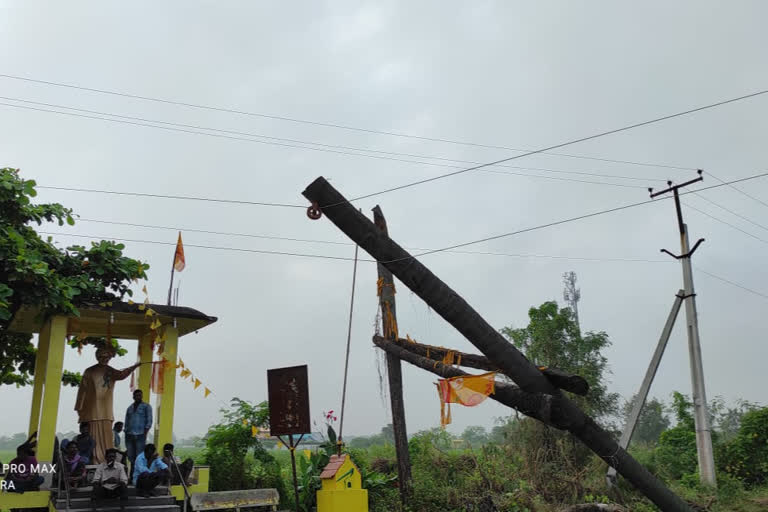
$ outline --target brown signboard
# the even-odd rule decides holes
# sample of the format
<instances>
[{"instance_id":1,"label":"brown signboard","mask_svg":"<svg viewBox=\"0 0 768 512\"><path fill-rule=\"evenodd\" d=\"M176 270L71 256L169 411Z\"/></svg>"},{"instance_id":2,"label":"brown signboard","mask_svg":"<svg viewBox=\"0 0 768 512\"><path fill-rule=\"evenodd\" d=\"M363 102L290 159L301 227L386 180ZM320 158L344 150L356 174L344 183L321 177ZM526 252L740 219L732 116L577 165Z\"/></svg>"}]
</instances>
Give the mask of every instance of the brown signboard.
<instances>
[{"instance_id":1,"label":"brown signboard","mask_svg":"<svg viewBox=\"0 0 768 512\"><path fill-rule=\"evenodd\" d=\"M267 370L268 388L268 397L270 413L270 433L273 436L311 433L311 425L309 404L308 373L306 365Z\"/></svg>"}]
</instances>

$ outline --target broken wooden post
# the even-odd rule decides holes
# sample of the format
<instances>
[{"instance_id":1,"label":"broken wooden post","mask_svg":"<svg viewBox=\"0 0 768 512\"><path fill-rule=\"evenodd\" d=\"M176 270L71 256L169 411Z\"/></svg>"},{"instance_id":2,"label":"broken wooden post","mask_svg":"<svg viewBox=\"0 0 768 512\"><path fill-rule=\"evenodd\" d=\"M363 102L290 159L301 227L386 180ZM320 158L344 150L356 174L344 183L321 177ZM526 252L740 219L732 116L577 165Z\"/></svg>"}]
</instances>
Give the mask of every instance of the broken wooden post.
<instances>
[{"instance_id":1,"label":"broken wooden post","mask_svg":"<svg viewBox=\"0 0 768 512\"><path fill-rule=\"evenodd\" d=\"M558 409L552 407L556 397L550 395L529 393L514 385L501 382L496 382L495 391L489 398L515 409L524 414L556 427L560 424L560 418L552 416L553 410L557 415ZM385 351L389 355L423 369L443 378L451 378L469 375L465 372L452 366L443 364L409 351L401 345L378 336L373 336L374 344Z\"/></svg>"},{"instance_id":2,"label":"broken wooden post","mask_svg":"<svg viewBox=\"0 0 768 512\"><path fill-rule=\"evenodd\" d=\"M501 372L500 368L483 356L472 354L437 346L424 344L408 339L399 338L396 342L406 350L435 361L443 361L449 354L456 365L489 371ZM583 377L549 367L538 367L548 380L557 388L583 396L587 394L589 387L588 383Z\"/></svg>"},{"instance_id":3,"label":"broken wooden post","mask_svg":"<svg viewBox=\"0 0 768 512\"><path fill-rule=\"evenodd\" d=\"M622 475L662 510L690 512L690 507L619 446L615 439L562 394L532 363L489 324L462 298L417 260L380 230L354 207L321 176L305 189L303 195L313 204L312 208L325 214L336 226L386 268L464 336L507 375L514 379L521 389L530 393L542 393L557 397L557 414L568 421L560 427L570 432Z\"/></svg>"},{"instance_id":4,"label":"broken wooden post","mask_svg":"<svg viewBox=\"0 0 768 512\"><path fill-rule=\"evenodd\" d=\"M390 401L394 438L398 468L399 488L403 510L407 505L411 484L411 474L404 406L401 361L387 352L386 356ZM383 335L386 339L396 340L398 336L395 297L395 291L392 273L381 264L377 264L378 278L377 285L382 319ZM376 206L373 210L375 226L388 238L388 230L386 222L380 207Z\"/></svg>"}]
</instances>

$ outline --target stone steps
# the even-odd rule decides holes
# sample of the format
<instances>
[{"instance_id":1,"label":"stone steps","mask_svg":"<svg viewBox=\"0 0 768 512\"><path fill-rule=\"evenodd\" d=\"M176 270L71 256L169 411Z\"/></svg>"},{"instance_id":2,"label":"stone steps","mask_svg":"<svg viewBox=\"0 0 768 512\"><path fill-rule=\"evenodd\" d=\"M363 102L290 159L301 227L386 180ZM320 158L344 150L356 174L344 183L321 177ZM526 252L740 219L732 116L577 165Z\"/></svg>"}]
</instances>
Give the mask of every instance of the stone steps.
<instances>
[{"instance_id":1,"label":"stone steps","mask_svg":"<svg viewBox=\"0 0 768 512\"><path fill-rule=\"evenodd\" d=\"M70 493L69 512L119 511L124 512L179 512L180 508L173 496L169 495L167 487L156 487L155 495L145 498L137 495L137 489L130 485L127 490L128 499L122 502L118 499L92 501L92 486L75 489ZM66 497L62 494L54 499L54 506L57 511L66 511Z\"/></svg>"}]
</instances>

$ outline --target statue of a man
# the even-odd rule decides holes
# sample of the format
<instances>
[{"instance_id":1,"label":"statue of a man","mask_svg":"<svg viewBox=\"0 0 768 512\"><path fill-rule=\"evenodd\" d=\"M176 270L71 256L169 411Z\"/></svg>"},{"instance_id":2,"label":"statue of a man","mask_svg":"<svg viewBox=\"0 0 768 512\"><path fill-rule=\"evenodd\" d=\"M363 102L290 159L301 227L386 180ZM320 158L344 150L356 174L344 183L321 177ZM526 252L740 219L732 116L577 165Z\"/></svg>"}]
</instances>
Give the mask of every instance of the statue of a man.
<instances>
[{"instance_id":1,"label":"statue of a man","mask_svg":"<svg viewBox=\"0 0 768 512\"><path fill-rule=\"evenodd\" d=\"M92 464L104 463L106 449L113 448L114 438L112 427L114 418L113 411L113 394L115 383L128 377L140 364L138 363L128 368L118 371L107 364L115 354L115 350L108 346L99 346L96 351L97 364L90 367L84 371L78 391L75 408L79 416L79 423L88 423L90 427L90 435L95 441Z\"/></svg>"}]
</instances>

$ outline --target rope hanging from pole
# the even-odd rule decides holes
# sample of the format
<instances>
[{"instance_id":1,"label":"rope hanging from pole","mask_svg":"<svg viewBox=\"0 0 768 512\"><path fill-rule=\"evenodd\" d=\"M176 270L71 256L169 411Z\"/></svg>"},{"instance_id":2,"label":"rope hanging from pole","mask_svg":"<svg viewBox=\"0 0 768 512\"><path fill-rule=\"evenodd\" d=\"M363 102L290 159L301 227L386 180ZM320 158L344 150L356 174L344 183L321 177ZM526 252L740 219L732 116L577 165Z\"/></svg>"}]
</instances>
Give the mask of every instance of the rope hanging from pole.
<instances>
[{"instance_id":1,"label":"rope hanging from pole","mask_svg":"<svg viewBox=\"0 0 768 512\"><path fill-rule=\"evenodd\" d=\"M341 409L339 431L337 446L339 455L341 455L341 451L343 443L343 429L345 410L345 405L347 385L349 360L351 341L351 334L355 293L356 277L356 272L358 260L358 254L359 246L355 245L355 250L352 285L350 304L348 330L345 359Z\"/></svg>"}]
</instances>

